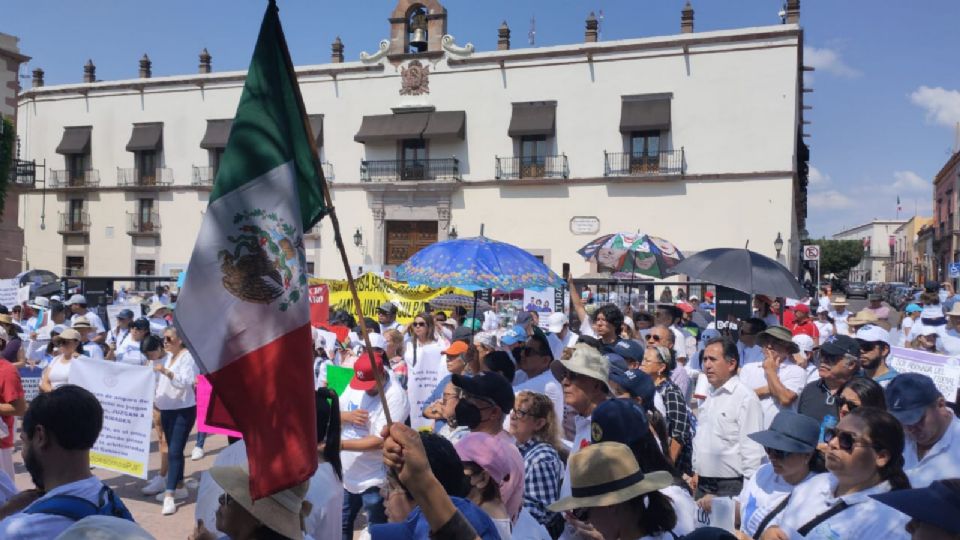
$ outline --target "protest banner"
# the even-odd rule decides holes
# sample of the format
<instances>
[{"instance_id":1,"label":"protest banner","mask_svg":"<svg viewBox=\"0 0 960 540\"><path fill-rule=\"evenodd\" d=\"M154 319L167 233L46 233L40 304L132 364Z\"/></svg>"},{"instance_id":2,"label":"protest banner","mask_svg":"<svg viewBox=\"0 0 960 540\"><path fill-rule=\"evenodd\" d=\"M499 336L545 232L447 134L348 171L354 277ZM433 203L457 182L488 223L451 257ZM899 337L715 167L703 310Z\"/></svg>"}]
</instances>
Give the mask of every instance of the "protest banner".
<instances>
[{"instance_id":1,"label":"protest banner","mask_svg":"<svg viewBox=\"0 0 960 540\"><path fill-rule=\"evenodd\" d=\"M242 438L242 434L239 432L207 424L206 420L212 391L212 387L205 376L199 375L197 378L196 392L197 410L197 431L212 434L219 434L231 437Z\"/></svg>"},{"instance_id":2,"label":"protest banner","mask_svg":"<svg viewBox=\"0 0 960 540\"><path fill-rule=\"evenodd\" d=\"M8 308L11 308L17 304L17 300L19 289L19 280L15 278L8 279L0 279L0 304Z\"/></svg>"},{"instance_id":3,"label":"protest banner","mask_svg":"<svg viewBox=\"0 0 960 540\"><path fill-rule=\"evenodd\" d=\"M25 401L28 403L32 401L39 393L39 387L43 370L39 367L20 367L18 370L25 395Z\"/></svg>"},{"instance_id":4,"label":"protest banner","mask_svg":"<svg viewBox=\"0 0 960 540\"><path fill-rule=\"evenodd\" d=\"M310 312L311 326L318 328L328 323L329 317L329 287L325 284L320 284L316 285L310 285L308 289L308 295L310 307Z\"/></svg>"},{"instance_id":5,"label":"protest banner","mask_svg":"<svg viewBox=\"0 0 960 540\"><path fill-rule=\"evenodd\" d=\"M121 304L112 304L106 306L106 310L108 319L109 329L117 328L117 314L124 309L130 309L134 314L134 321L142 316L142 309L140 304L132 303L125 303Z\"/></svg>"},{"instance_id":6,"label":"protest banner","mask_svg":"<svg viewBox=\"0 0 960 540\"><path fill-rule=\"evenodd\" d=\"M19 305L29 301L30 293L30 285L28 284L18 288L17 293L16 303Z\"/></svg>"},{"instance_id":7,"label":"protest banner","mask_svg":"<svg viewBox=\"0 0 960 540\"><path fill-rule=\"evenodd\" d=\"M891 351L886 363L901 373L919 373L929 376L933 381L938 389L947 401L955 402L960 384L960 364L957 359L942 355L918 350L898 347L891 347Z\"/></svg>"},{"instance_id":8,"label":"protest banner","mask_svg":"<svg viewBox=\"0 0 960 540\"><path fill-rule=\"evenodd\" d=\"M716 328L720 331L736 331L739 327L738 322L752 317L751 306L751 299L749 294L733 289L721 286L716 286Z\"/></svg>"},{"instance_id":9,"label":"protest banner","mask_svg":"<svg viewBox=\"0 0 960 540\"><path fill-rule=\"evenodd\" d=\"M373 273L366 273L355 280L357 291L361 301L363 315L376 320L377 308L386 301L394 303L398 308L397 320L402 324L408 325L418 313L424 312L429 301L438 296L451 293L472 296L471 292L452 287L434 289L424 286L413 287L404 282L390 280ZM349 287L346 280L332 280L311 278L308 282L310 286L324 284L328 286L328 305L330 311L346 310L354 315L355 311Z\"/></svg>"},{"instance_id":10,"label":"protest banner","mask_svg":"<svg viewBox=\"0 0 960 540\"><path fill-rule=\"evenodd\" d=\"M555 289L551 287L540 290L524 289L523 293L524 311L543 313L548 313L562 310L562 305L556 305L556 296Z\"/></svg>"},{"instance_id":11,"label":"protest banner","mask_svg":"<svg viewBox=\"0 0 960 540\"><path fill-rule=\"evenodd\" d=\"M96 442L90 452L90 465L132 476L146 479L148 471L156 378L152 367L79 358L72 361L73 365L70 371L69 383L83 387L96 396L103 409L103 426Z\"/></svg>"}]
</instances>

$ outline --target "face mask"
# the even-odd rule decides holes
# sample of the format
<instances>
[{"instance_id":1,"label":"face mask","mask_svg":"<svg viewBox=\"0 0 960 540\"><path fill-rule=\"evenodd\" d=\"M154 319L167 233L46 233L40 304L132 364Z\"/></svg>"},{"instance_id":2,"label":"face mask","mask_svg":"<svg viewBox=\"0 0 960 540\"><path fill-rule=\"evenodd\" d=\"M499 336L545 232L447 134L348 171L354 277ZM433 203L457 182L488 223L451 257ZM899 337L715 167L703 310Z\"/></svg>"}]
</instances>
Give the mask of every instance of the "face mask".
<instances>
[{"instance_id":1,"label":"face mask","mask_svg":"<svg viewBox=\"0 0 960 540\"><path fill-rule=\"evenodd\" d=\"M457 426L466 427L471 430L477 427L481 422L481 412L479 408L465 400L461 399L456 406L455 411L455 417Z\"/></svg>"}]
</instances>

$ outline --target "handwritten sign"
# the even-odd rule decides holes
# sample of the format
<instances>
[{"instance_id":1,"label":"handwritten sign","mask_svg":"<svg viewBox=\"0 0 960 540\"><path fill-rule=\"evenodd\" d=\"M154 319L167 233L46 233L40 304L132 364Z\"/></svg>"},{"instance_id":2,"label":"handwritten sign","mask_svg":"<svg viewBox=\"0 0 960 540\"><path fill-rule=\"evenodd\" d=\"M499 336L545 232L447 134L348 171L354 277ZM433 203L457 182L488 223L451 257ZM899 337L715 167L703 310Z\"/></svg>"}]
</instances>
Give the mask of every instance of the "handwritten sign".
<instances>
[{"instance_id":1,"label":"handwritten sign","mask_svg":"<svg viewBox=\"0 0 960 540\"><path fill-rule=\"evenodd\" d=\"M43 370L39 367L22 367L18 369L23 389L25 393L25 401L28 403L32 401L39 393L39 387Z\"/></svg>"},{"instance_id":2,"label":"handwritten sign","mask_svg":"<svg viewBox=\"0 0 960 540\"><path fill-rule=\"evenodd\" d=\"M14 278L9 279L0 279L0 305L6 306L7 308L11 308L18 303L19 284L18 279Z\"/></svg>"},{"instance_id":3,"label":"handwritten sign","mask_svg":"<svg viewBox=\"0 0 960 540\"><path fill-rule=\"evenodd\" d=\"M956 400L957 392L960 387L960 364L957 359L942 355L898 347L892 347L890 356L886 359L888 364L901 373L919 373L929 376L946 400L952 402Z\"/></svg>"},{"instance_id":4,"label":"handwritten sign","mask_svg":"<svg viewBox=\"0 0 960 540\"><path fill-rule=\"evenodd\" d=\"M329 287L325 284L319 284L315 285L309 285L308 294L310 309L311 325L318 328L328 323L329 315Z\"/></svg>"}]
</instances>

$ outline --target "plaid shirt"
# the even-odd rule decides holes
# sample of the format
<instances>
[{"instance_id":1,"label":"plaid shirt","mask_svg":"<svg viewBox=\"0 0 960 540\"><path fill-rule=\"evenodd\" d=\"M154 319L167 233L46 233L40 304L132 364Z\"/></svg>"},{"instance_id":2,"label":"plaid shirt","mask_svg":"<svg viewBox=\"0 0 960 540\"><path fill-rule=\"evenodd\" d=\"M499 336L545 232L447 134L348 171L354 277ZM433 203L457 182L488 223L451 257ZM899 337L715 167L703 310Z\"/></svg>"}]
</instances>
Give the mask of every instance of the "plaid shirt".
<instances>
[{"instance_id":1,"label":"plaid shirt","mask_svg":"<svg viewBox=\"0 0 960 540\"><path fill-rule=\"evenodd\" d=\"M666 379L656 387L663 400L666 410L666 418L667 430L670 437L680 443L682 448L675 465L678 471L685 474L692 474L692 451L693 429L690 412L686 405L683 395L677 386L671 380Z\"/></svg>"},{"instance_id":2,"label":"plaid shirt","mask_svg":"<svg viewBox=\"0 0 960 540\"><path fill-rule=\"evenodd\" d=\"M547 443L532 440L517 446L524 459L524 486L523 505L538 522L545 525L552 519L555 513L547 510L547 506L558 500L563 472L563 464L556 450Z\"/></svg>"}]
</instances>

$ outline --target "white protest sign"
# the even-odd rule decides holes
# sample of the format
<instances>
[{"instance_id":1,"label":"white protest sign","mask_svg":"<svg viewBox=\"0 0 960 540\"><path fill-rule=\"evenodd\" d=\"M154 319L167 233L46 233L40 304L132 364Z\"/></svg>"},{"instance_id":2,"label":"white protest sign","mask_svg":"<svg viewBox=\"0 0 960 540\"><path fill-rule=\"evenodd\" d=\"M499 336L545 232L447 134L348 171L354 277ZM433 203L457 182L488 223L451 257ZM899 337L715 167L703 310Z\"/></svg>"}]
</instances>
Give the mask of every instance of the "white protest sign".
<instances>
[{"instance_id":1,"label":"white protest sign","mask_svg":"<svg viewBox=\"0 0 960 540\"><path fill-rule=\"evenodd\" d=\"M108 319L109 329L117 328L117 314L124 309L130 309L134 314L134 320L135 320L141 317L142 309L139 304L131 303L126 303L122 304L115 304L107 305L106 308Z\"/></svg>"},{"instance_id":2,"label":"white protest sign","mask_svg":"<svg viewBox=\"0 0 960 540\"><path fill-rule=\"evenodd\" d=\"M957 392L960 385L960 364L957 359L942 355L892 346L890 355L887 359L887 364L901 373L919 373L929 376L946 400L952 402L956 400Z\"/></svg>"},{"instance_id":3,"label":"white protest sign","mask_svg":"<svg viewBox=\"0 0 960 540\"><path fill-rule=\"evenodd\" d=\"M70 373L69 382L85 388L96 396L104 410L103 426L100 435L90 452L90 465L144 479L147 478L153 410L153 403L156 381L152 367L105 361L85 359L74 359Z\"/></svg>"},{"instance_id":4,"label":"white protest sign","mask_svg":"<svg viewBox=\"0 0 960 540\"><path fill-rule=\"evenodd\" d=\"M22 287L18 288L17 293L16 303L19 305L29 300L30 292L30 286L29 284Z\"/></svg>"},{"instance_id":5,"label":"white protest sign","mask_svg":"<svg viewBox=\"0 0 960 540\"><path fill-rule=\"evenodd\" d=\"M19 280L15 278L11 278L9 279L0 279L0 304L9 308L11 308L16 305L19 292Z\"/></svg>"}]
</instances>

